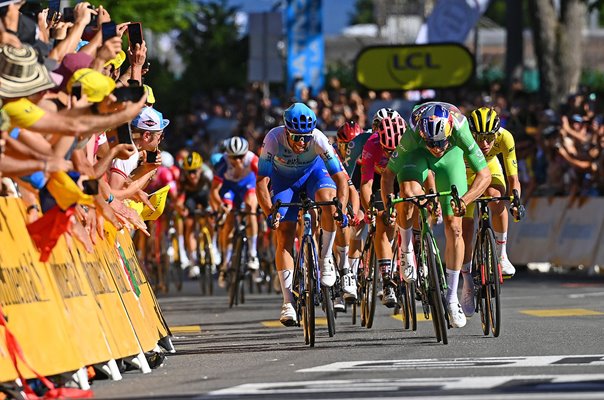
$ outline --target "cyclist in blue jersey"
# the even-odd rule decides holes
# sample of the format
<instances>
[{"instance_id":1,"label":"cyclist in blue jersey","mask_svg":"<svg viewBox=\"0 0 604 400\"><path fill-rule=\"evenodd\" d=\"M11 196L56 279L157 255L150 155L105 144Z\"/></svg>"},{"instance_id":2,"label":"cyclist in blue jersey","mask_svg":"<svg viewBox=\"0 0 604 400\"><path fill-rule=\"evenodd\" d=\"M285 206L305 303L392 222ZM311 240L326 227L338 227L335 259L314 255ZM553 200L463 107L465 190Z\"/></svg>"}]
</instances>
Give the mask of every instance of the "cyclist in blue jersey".
<instances>
[{"instance_id":1,"label":"cyclist in blue jersey","mask_svg":"<svg viewBox=\"0 0 604 400\"><path fill-rule=\"evenodd\" d=\"M299 201L299 193L305 191L308 197L317 201L329 201L337 196L345 211L348 198L348 177L327 138L320 130L316 129L317 118L313 111L302 103L295 103L285 110L283 117L285 125L271 129L265 137L259 160L256 186L258 202L263 211L268 217L268 225L276 231L276 264L284 302L281 309L280 322L286 326L294 326L297 322L296 311L292 305L293 297L291 290L294 264L292 253L296 234L296 225L299 211L297 207L281 207L278 211L276 218L272 220L271 210L275 201L290 202ZM344 228L348 222L347 215L337 215L336 207L322 207L320 224L323 230L319 262L321 270L321 285L332 286L336 279L332 250L336 232L336 219ZM269 181L272 187L269 193Z\"/></svg>"}]
</instances>

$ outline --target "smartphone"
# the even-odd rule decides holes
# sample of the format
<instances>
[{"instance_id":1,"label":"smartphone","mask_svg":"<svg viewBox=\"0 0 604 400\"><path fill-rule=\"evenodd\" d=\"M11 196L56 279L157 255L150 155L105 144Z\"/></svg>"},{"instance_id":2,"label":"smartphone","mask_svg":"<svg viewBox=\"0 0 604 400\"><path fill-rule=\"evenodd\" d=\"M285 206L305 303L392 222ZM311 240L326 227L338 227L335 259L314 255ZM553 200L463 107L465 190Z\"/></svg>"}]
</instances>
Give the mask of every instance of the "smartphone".
<instances>
[{"instance_id":1,"label":"smartphone","mask_svg":"<svg viewBox=\"0 0 604 400\"><path fill-rule=\"evenodd\" d=\"M65 7L63 10L62 20L65 22L75 22L75 18L74 9L73 7Z\"/></svg>"},{"instance_id":2,"label":"smartphone","mask_svg":"<svg viewBox=\"0 0 604 400\"><path fill-rule=\"evenodd\" d=\"M136 22L128 25L128 35L130 47L133 48L135 44L142 44L143 40L142 24L140 22Z\"/></svg>"},{"instance_id":3,"label":"smartphone","mask_svg":"<svg viewBox=\"0 0 604 400\"><path fill-rule=\"evenodd\" d=\"M109 39L113 38L113 37L117 36L117 31L115 22L109 21L111 22L107 22L103 23L101 28L102 32L102 39L103 43Z\"/></svg>"},{"instance_id":4,"label":"smartphone","mask_svg":"<svg viewBox=\"0 0 604 400\"><path fill-rule=\"evenodd\" d=\"M131 101L135 102L139 101L142 97L144 95L145 91L143 86L125 86L116 88L113 92L118 102L122 102Z\"/></svg>"},{"instance_id":5,"label":"smartphone","mask_svg":"<svg viewBox=\"0 0 604 400\"><path fill-rule=\"evenodd\" d=\"M157 152L155 151L156 152L147 151L146 154L146 163L152 164L156 162L157 158Z\"/></svg>"},{"instance_id":6,"label":"smartphone","mask_svg":"<svg viewBox=\"0 0 604 400\"><path fill-rule=\"evenodd\" d=\"M71 93L73 97L74 95L78 100L81 98L82 94L82 88L81 83L77 82L72 85Z\"/></svg>"},{"instance_id":7,"label":"smartphone","mask_svg":"<svg viewBox=\"0 0 604 400\"><path fill-rule=\"evenodd\" d=\"M58 11L60 10L60 0L48 0L48 5L50 10L59 12Z\"/></svg>"},{"instance_id":8,"label":"smartphone","mask_svg":"<svg viewBox=\"0 0 604 400\"><path fill-rule=\"evenodd\" d=\"M99 193L99 184L97 179L88 179L90 180L86 180L82 181L83 189L84 193L88 195L95 195Z\"/></svg>"},{"instance_id":9,"label":"smartphone","mask_svg":"<svg viewBox=\"0 0 604 400\"><path fill-rule=\"evenodd\" d=\"M57 11L50 9L47 15L47 22L51 27L60 17L60 13Z\"/></svg>"},{"instance_id":10,"label":"smartphone","mask_svg":"<svg viewBox=\"0 0 604 400\"><path fill-rule=\"evenodd\" d=\"M117 129L117 130L118 141L121 145L122 143L133 144L131 132L131 128L129 123L125 123L127 124L120 125Z\"/></svg>"}]
</instances>

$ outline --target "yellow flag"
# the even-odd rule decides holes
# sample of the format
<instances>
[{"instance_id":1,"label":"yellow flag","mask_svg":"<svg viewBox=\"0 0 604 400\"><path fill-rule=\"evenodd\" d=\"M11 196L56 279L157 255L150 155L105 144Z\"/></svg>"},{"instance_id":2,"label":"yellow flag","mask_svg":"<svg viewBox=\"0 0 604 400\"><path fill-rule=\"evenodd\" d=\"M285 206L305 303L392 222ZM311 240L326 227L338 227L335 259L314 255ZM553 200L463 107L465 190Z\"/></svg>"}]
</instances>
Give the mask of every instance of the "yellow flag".
<instances>
[{"instance_id":1,"label":"yellow flag","mask_svg":"<svg viewBox=\"0 0 604 400\"><path fill-rule=\"evenodd\" d=\"M65 171L58 171L50 174L50 178L47 184L47 188L61 209L65 210L74 204L89 205L93 205L94 201L93 197L84 193Z\"/></svg>"},{"instance_id":2,"label":"yellow flag","mask_svg":"<svg viewBox=\"0 0 604 400\"><path fill-rule=\"evenodd\" d=\"M155 209L153 212L147 205L145 205L141 214L142 217L145 221L150 220L156 220L163 212L170 187L171 186L167 185L154 192L148 199Z\"/></svg>"}]
</instances>

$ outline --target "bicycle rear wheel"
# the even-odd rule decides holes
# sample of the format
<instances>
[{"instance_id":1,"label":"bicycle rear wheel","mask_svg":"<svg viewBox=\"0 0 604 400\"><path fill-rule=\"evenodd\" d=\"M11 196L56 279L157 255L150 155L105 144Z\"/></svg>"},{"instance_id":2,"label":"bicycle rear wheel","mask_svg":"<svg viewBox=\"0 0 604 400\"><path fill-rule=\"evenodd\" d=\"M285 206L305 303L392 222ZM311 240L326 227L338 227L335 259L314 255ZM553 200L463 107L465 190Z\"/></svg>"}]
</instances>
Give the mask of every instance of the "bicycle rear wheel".
<instances>
[{"instance_id":1,"label":"bicycle rear wheel","mask_svg":"<svg viewBox=\"0 0 604 400\"><path fill-rule=\"evenodd\" d=\"M362 311L364 310L365 327L369 329L371 328L374 320L376 304L378 277L378 270L376 264L376 259L374 246L371 242L367 260L369 261L365 266L366 271L365 280L365 287L362 301L365 305L362 305Z\"/></svg>"},{"instance_id":2,"label":"bicycle rear wheel","mask_svg":"<svg viewBox=\"0 0 604 400\"><path fill-rule=\"evenodd\" d=\"M491 323L491 330L494 337L498 337L500 333L501 325L500 283L499 276L499 264L497 260L494 233L491 229L487 229L486 234L484 237L483 250L484 260L486 261L485 266L487 281L485 288L486 290L486 303L488 306L488 313Z\"/></svg>"},{"instance_id":3,"label":"bicycle rear wheel","mask_svg":"<svg viewBox=\"0 0 604 400\"><path fill-rule=\"evenodd\" d=\"M314 347L315 341L315 304L316 278L315 272L317 268L317 262L314 245L311 238L307 236L303 242L303 255L304 259L303 268L305 288L304 289L302 310L304 325L306 343L312 347Z\"/></svg>"},{"instance_id":4,"label":"bicycle rear wheel","mask_svg":"<svg viewBox=\"0 0 604 400\"><path fill-rule=\"evenodd\" d=\"M448 345L447 330L448 328L446 320L444 305L445 298L442 292L441 272L442 268L441 264L437 262L433 236L428 232L424 238L425 250L427 254L427 261L429 280L429 298L431 309L431 313L436 333L437 341Z\"/></svg>"}]
</instances>

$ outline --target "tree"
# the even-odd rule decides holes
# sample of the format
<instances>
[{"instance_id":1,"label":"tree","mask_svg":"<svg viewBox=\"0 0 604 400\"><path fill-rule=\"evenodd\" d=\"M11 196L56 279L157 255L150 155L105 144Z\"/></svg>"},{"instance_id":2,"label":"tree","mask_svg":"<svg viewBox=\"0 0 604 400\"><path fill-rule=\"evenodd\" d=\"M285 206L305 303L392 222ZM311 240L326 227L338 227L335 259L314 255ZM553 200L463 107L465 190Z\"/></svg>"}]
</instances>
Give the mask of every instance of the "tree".
<instances>
[{"instance_id":1,"label":"tree","mask_svg":"<svg viewBox=\"0 0 604 400\"><path fill-rule=\"evenodd\" d=\"M110 12L112 19L118 23L127 21L143 23L143 27L156 32L167 32L176 29L182 29L186 28L190 19L186 17L196 10L196 3L192 0L90 0L90 3L96 6L101 5Z\"/></svg>"},{"instance_id":2,"label":"tree","mask_svg":"<svg viewBox=\"0 0 604 400\"><path fill-rule=\"evenodd\" d=\"M356 13L350 15L350 25L361 24L375 24L376 22L374 12L374 0L356 0L355 7Z\"/></svg>"},{"instance_id":3,"label":"tree","mask_svg":"<svg viewBox=\"0 0 604 400\"><path fill-rule=\"evenodd\" d=\"M247 74L248 40L240 37L235 19L238 8L227 6L226 0L213 0L208 3L200 4L199 10L194 16L189 28L180 33L178 40L177 48L187 65L183 78L188 90L196 91L203 90L239 88L245 86Z\"/></svg>"},{"instance_id":4,"label":"tree","mask_svg":"<svg viewBox=\"0 0 604 400\"><path fill-rule=\"evenodd\" d=\"M540 84L543 96L550 107L557 108L560 103L569 94L577 91L581 74L583 41L582 33L586 25L586 19L588 0L571 0L561 1L558 11L551 0L529 0L530 13L533 17L533 37L540 75Z\"/></svg>"}]
</instances>

